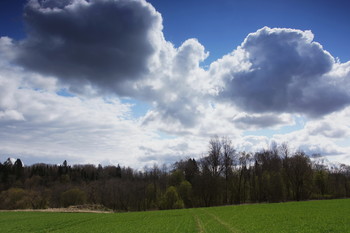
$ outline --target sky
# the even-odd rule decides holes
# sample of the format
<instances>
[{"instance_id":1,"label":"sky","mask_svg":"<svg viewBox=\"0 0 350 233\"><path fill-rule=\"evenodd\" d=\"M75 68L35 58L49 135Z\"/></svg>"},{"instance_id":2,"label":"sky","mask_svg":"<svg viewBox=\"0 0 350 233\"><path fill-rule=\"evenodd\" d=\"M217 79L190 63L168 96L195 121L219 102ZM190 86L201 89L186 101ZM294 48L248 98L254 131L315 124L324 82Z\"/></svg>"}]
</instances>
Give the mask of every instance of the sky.
<instances>
[{"instance_id":1,"label":"sky","mask_svg":"<svg viewBox=\"0 0 350 233\"><path fill-rule=\"evenodd\" d=\"M45 0L1 0L0 5L0 162L10 157L21 158L25 164L44 163L62 163L65 159L71 164L84 163L129 166L138 169L155 164L170 164L181 159L203 157L208 152L208 140L216 135L230 138L236 150L254 152L269 148L275 144L287 143L292 150L304 150L308 155L319 154L328 161L350 164L350 47L349 43L350 27L349 2L344 0L316 1L200 0Z\"/></svg>"}]
</instances>

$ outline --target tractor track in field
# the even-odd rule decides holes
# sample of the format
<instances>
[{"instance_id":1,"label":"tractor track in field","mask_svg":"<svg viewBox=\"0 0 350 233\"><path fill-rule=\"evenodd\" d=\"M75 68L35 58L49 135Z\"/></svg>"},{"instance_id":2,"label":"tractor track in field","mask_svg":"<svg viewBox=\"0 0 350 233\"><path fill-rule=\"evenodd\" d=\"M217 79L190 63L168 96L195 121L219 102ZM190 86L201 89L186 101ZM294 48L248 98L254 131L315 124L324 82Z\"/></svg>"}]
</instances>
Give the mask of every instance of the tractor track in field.
<instances>
[{"instance_id":1,"label":"tractor track in field","mask_svg":"<svg viewBox=\"0 0 350 233\"><path fill-rule=\"evenodd\" d=\"M198 233L202 233L206 232L203 226L203 224L197 215L195 215L195 219L198 230Z\"/></svg>"},{"instance_id":2,"label":"tractor track in field","mask_svg":"<svg viewBox=\"0 0 350 233\"><path fill-rule=\"evenodd\" d=\"M204 233L206 232L202 222L199 218L197 214L193 213L192 209L191 211L191 214L194 219L196 224L196 228L198 229L198 233Z\"/></svg>"},{"instance_id":3,"label":"tractor track in field","mask_svg":"<svg viewBox=\"0 0 350 233\"><path fill-rule=\"evenodd\" d=\"M220 218L214 214L211 213L206 210L202 209L200 210L205 213L207 215L208 215L216 221L221 225L225 227L230 232L234 233L238 233L241 232L237 230L232 228L232 226L228 223L224 221Z\"/></svg>"}]
</instances>

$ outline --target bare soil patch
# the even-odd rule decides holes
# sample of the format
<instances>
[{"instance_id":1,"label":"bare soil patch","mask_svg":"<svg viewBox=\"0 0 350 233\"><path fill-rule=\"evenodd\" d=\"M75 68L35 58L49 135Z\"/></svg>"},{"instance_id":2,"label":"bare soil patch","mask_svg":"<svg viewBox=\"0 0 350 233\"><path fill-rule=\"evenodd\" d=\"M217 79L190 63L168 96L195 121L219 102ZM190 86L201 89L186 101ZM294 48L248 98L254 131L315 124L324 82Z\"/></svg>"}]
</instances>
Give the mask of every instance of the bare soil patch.
<instances>
[{"instance_id":1,"label":"bare soil patch","mask_svg":"<svg viewBox=\"0 0 350 233\"><path fill-rule=\"evenodd\" d=\"M6 210L0 210L0 212L6 212L10 211L15 212L55 212L74 213L113 213L113 211L102 206L98 205L83 205L79 206L70 206L66 208L57 208L37 209L26 209Z\"/></svg>"}]
</instances>

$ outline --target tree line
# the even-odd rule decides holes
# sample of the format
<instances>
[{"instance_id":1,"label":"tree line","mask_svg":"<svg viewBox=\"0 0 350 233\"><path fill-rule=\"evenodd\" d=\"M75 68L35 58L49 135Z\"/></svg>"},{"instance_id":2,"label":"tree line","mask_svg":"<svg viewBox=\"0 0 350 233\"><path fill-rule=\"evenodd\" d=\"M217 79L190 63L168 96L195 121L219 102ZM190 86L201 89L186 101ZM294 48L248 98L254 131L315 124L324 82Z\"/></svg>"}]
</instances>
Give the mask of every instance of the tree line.
<instances>
[{"instance_id":1,"label":"tree line","mask_svg":"<svg viewBox=\"0 0 350 233\"><path fill-rule=\"evenodd\" d=\"M21 160L17 159L14 163L9 159L0 164L0 209L23 209L28 208L37 209L66 207L74 205L97 205L117 211L133 211L182 208L203 207L248 203L275 202L296 201L314 199L345 198L350 196L350 166L344 165L331 169L320 163L312 162L309 156L301 151L291 152L287 144L276 145L269 149L254 153L242 152L237 152L228 138L213 137L209 142L208 154L199 159L190 158L175 162L171 167L155 165L142 171L138 171L129 167L92 165L68 165L67 160L61 165L53 165L40 163L24 167Z\"/></svg>"}]
</instances>

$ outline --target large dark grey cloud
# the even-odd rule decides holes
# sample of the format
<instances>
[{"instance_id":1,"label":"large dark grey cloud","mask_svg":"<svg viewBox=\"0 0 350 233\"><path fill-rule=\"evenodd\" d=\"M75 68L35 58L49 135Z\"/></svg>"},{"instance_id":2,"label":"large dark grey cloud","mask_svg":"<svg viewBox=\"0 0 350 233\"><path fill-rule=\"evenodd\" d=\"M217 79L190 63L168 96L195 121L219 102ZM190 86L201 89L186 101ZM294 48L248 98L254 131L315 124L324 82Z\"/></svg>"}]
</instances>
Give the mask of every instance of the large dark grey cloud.
<instances>
[{"instance_id":1,"label":"large dark grey cloud","mask_svg":"<svg viewBox=\"0 0 350 233\"><path fill-rule=\"evenodd\" d=\"M249 112L262 113L270 112L281 113L285 112L292 113L302 113L312 117L318 117L341 109L350 103L350 99L349 92L342 88L342 82L326 74L332 70L335 63L334 58L326 51L322 47L319 43L313 42L313 34L309 31L303 31L291 29L271 29L266 27L259 30L255 33L249 34L237 51L226 57L226 60L239 61L236 65L232 63L232 67L221 74L224 80L224 85L220 96L227 100L231 101L244 110ZM240 69L236 66L242 66L242 64L246 65L247 69Z\"/></svg>"},{"instance_id":2,"label":"large dark grey cloud","mask_svg":"<svg viewBox=\"0 0 350 233\"><path fill-rule=\"evenodd\" d=\"M27 32L27 38L20 43L17 60L22 66L46 75L52 75L69 84L77 90L85 85L91 85L101 89L113 91L123 95L128 93L124 89L128 82L133 82L143 77L149 71L149 61L157 50L157 38L162 37L162 20L160 14L149 4L143 0L50 0L46 1L38 0L30 0L25 8L24 16Z\"/></svg>"},{"instance_id":3,"label":"large dark grey cloud","mask_svg":"<svg viewBox=\"0 0 350 233\"><path fill-rule=\"evenodd\" d=\"M24 17L27 30L27 38L17 44L17 62L26 68L40 73L44 75L51 75L56 77L65 84L69 84L69 90L78 93L87 91L100 94L111 93L134 98L151 103L157 113L158 118L166 122L176 122L187 127L194 126L200 113L197 109L200 96L199 85L194 79L199 79L196 73L200 69L199 65L208 55L203 46L195 39L186 40L179 48L175 48L171 43L166 41L163 36L161 15L150 4L143 0L50 0L44 1L30 0L25 8ZM195 82L196 88L192 87Z\"/></svg>"}]
</instances>

